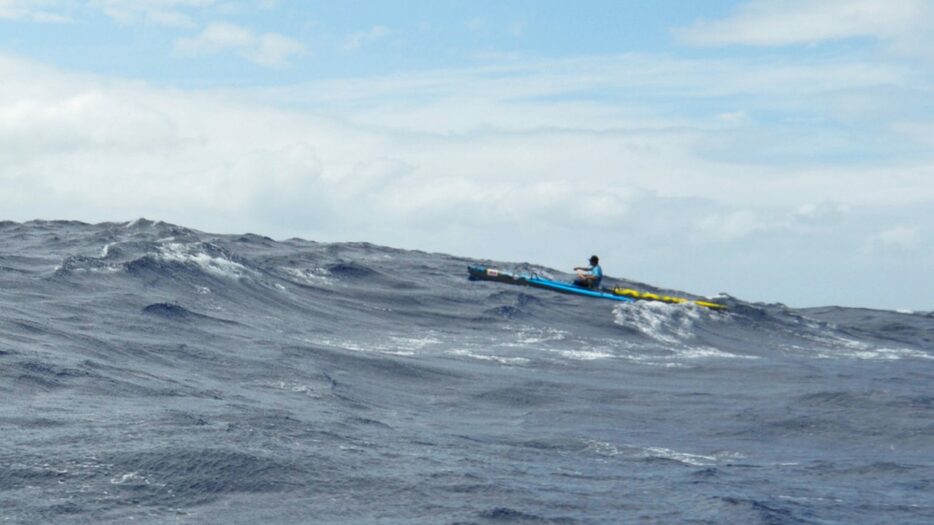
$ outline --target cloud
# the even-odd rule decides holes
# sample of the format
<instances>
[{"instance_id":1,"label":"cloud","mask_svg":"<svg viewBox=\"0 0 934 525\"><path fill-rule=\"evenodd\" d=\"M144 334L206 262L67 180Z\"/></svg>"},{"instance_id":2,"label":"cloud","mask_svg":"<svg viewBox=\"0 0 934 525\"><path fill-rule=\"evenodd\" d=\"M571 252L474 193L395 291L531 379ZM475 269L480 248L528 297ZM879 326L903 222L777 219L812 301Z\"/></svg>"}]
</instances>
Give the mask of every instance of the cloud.
<instances>
[{"instance_id":1,"label":"cloud","mask_svg":"<svg viewBox=\"0 0 934 525\"><path fill-rule=\"evenodd\" d=\"M724 213L718 213L704 217L696 224L696 233L703 240L713 240L719 242L732 242L749 236L768 227L753 213L747 210L741 210Z\"/></svg>"},{"instance_id":2,"label":"cloud","mask_svg":"<svg viewBox=\"0 0 934 525\"><path fill-rule=\"evenodd\" d=\"M212 102L210 93L177 93L130 85L120 87L52 71L30 82L23 61L6 59L5 78L20 80L0 89L4 149L21 171L85 154L111 160L117 174L130 152L143 157L129 169L159 171L162 177L215 173L192 185L210 188L199 194L168 184L157 192L180 191L172 201L231 192L223 175L242 156L251 151L278 152L304 143L320 161L320 191L344 204L371 200L369 188L378 186L387 197L371 206L403 221L443 217L445 210L462 209L465 218L478 209L490 219L616 225L639 212L672 218L672 231L694 231L699 222L712 242L738 240L760 231L773 231L787 219L763 216L758 210L785 210L783 216L819 217L810 203L831 202L840 207L903 206L934 201L934 164L925 159L879 166L824 165L778 166L737 160L746 144L731 142L717 116L749 126L763 125L742 120L741 115L716 111L694 118L668 115L644 105L607 104L599 100L551 100L566 91L601 90L609 86L633 99L642 90L652 92L732 94L728 100L759 87L728 87L730 79L772 71L769 65L718 64L721 75L703 75L710 63L654 60L649 57L608 58L514 66L519 69L464 69L360 80L336 80L254 94L261 103ZM235 25L216 25L191 44L190 52L256 52L260 47L255 33ZM800 66L773 83L794 94L823 85L834 90L833 70L818 63L809 68ZM283 114L274 108L278 102L307 111ZM681 216L688 205L698 214L692 217Z\"/></svg>"},{"instance_id":3,"label":"cloud","mask_svg":"<svg viewBox=\"0 0 934 525\"><path fill-rule=\"evenodd\" d=\"M79 19L89 11L102 13L119 24L128 25L143 23L166 27L181 28L195 27L195 20L191 17L200 10L222 5L216 0L89 0L85 2L67 2L63 0L0 0L0 19L25 20L36 22L70 22Z\"/></svg>"},{"instance_id":4,"label":"cloud","mask_svg":"<svg viewBox=\"0 0 934 525\"><path fill-rule=\"evenodd\" d=\"M385 26L377 25L366 31L357 32L350 35L341 47L342 50L348 51L358 49L364 46L385 38L391 35L391 31Z\"/></svg>"},{"instance_id":5,"label":"cloud","mask_svg":"<svg viewBox=\"0 0 934 525\"><path fill-rule=\"evenodd\" d=\"M0 0L0 19L27 20L39 22L73 22L72 13L86 14L90 11L102 13L117 23L123 25L131 25L143 23L172 28L191 28L196 26L196 16L209 10L216 13L240 12L245 6L218 0L88 0L84 2L68 2L64 0ZM258 0L255 7L261 10L275 9L278 5L277 0Z\"/></svg>"},{"instance_id":6,"label":"cloud","mask_svg":"<svg viewBox=\"0 0 934 525\"><path fill-rule=\"evenodd\" d=\"M514 37L519 38L523 36L525 32L525 22L519 21L521 22L515 22L509 25L508 29L508 33Z\"/></svg>"},{"instance_id":7,"label":"cloud","mask_svg":"<svg viewBox=\"0 0 934 525\"><path fill-rule=\"evenodd\" d=\"M850 93L897 86L913 89L913 72L905 66L862 59L794 60L772 57L768 59L707 59L685 60L642 53L557 60L522 60L468 69L444 69L373 79L324 81L292 90L275 90L275 97L346 109L348 104L365 109L370 121L383 120L384 113L391 112L391 119L402 118L396 125L428 131L462 132L481 125L506 128L565 127L581 126L589 129L622 128L637 125L651 127L685 124L679 117L659 118L666 111L655 111L652 100L701 100L732 99L727 110L716 114L736 112L736 105L746 101L740 97L754 97L743 111L750 115L763 106L773 113L777 105L826 112L832 98L845 91ZM633 123L636 113L650 113L652 118ZM433 116L448 112L445 118L422 119L425 109ZM621 103L607 103L607 98L620 97ZM707 120L721 128L722 122L714 122L715 114Z\"/></svg>"},{"instance_id":8,"label":"cloud","mask_svg":"<svg viewBox=\"0 0 934 525\"><path fill-rule=\"evenodd\" d=\"M480 17L472 17L464 22L465 27L472 33L484 33L488 32L488 26L487 22L484 18Z\"/></svg>"},{"instance_id":9,"label":"cloud","mask_svg":"<svg viewBox=\"0 0 934 525\"><path fill-rule=\"evenodd\" d=\"M257 37L251 30L237 25L219 22L211 24L195 37L189 38L181 38L176 41L176 49L195 54L214 53L230 49L239 49L252 47L257 43Z\"/></svg>"},{"instance_id":10,"label":"cloud","mask_svg":"<svg viewBox=\"0 0 934 525\"><path fill-rule=\"evenodd\" d=\"M231 51L256 64L268 67L287 67L290 58L306 53L306 47L297 41L276 33L258 34L248 28L224 22L217 22L209 25L200 33L194 37L177 39L175 43L176 51L192 55L203 55Z\"/></svg>"},{"instance_id":11,"label":"cloud","mask_svg":"<svg viewBox=\"0 0 934 525\"><path fill-rule=\"evenodd\" d=\"M259 38L258 44L252 50L244 52L244 56L253 62L262 65L272 67L280 67L288 65L289 59L293 56L299 56L307 52L306 46L296 40L274 33L264 33Z\"/></svg>"},{"instance_id":12,"label":"cloud","mask_svg":"<svg viewBox=\"0 0 934 525\"><path fill-rule=\"evenodd\" d=\"M715 116L715 120L728 127L740 127L750 122L750 116L744 111L740 110L729 112L721 113Z\"/></svg>"},{"instance_id":13,"label":"cloud","mask_svg":"<svg viewBox=\"0 0 934 525\"><path fill-rule=\"evenodd\" d=\"M853 38L868 38L900 44L906 44L934 28L934 6L925 0L903 0L896 2L885 0L823 0L818 2L807 0L754 0L741 5L728 17L713 21L700 20L691 26L674 31L679 39L689 44L714 46L721 45L781 46L796 44L808 44Z\"/></svg>"},{"instance_id":14,"label":"cloud","mask_svg":"<svg viewBox=\"0 0 934 525\"><path fill-rule=\"evenodd\" d=\"M790 215L791 221L796 224L806 224L833 221L835 222L840 219L848 215L852 210L850 206L830 201L825 201L818 203L810 202L802 205L793 210Z\"/></svg>"},{"instance_id":15,"label":"cloud","mask_svg":"<svg viewBox=\"0 0 934 525\"><path fill-rule=\"evenodd\" d=\"M91 5L101 10L109 17L118 23L127 25L144 22L160 26L179 28L189 28L195 26L195 22L188 11L195 9L204 9L216 5L217 0L92 0Z\"/></svg>"},{"instance_id":16,"label":"cloud","mask_svg":"<svg viewBox=\"0 0 934 525\"><path fill-rule=\"evenodd\" d=\"M69 16L56 13L51 9L60 9L60 2L56 0L0 0L0 19L17 20L25 20L42 23L57 23L70 22L71 18Z\"/></svg>"},{"instance_id":17,"label":"cloud","mask_svg":"<svg viewBox=\"0 0 934 525\"><path fill-rule=\"evenodd\" d=\"M914 225L899 225L870 236L866 243L866 249L873 251L877 251L886 252L894 249L901 250L909 250L917 248L921 245L922 234L920 226Z\"/></svg>"},{"instance_id":18,"label":"cloud","mask_svg":"<svg viewBox=\"0 0 934 525\"><path fill-rule=\"evenodd\" d=\"M929 121L898 122L892 125L893 130L902 135L917 143L929 146L934 148L934 120Z\"/></svg>"}]
</instances>

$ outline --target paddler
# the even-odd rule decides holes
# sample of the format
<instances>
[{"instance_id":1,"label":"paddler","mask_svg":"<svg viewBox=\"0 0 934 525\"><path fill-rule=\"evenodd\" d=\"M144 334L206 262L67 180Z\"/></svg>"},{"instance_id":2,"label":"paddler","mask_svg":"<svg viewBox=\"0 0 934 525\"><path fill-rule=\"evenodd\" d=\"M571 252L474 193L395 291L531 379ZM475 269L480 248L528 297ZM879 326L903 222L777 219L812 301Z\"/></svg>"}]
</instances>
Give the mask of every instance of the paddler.
<instances>
[{"instance_id":1,"label":"paddler","mask_svg":"<svg viewBox=\"0 0 934 525\"><path fill-rule=\"evenodd\" d=\"M602 280L603 274L602 269L599 264L599 259L597 255L592 255L589 260L589 266L585 267L574 267L578 277L574 280L574 284L585 288L594 289L599 287Z\"/></svg>"}]
</instances>

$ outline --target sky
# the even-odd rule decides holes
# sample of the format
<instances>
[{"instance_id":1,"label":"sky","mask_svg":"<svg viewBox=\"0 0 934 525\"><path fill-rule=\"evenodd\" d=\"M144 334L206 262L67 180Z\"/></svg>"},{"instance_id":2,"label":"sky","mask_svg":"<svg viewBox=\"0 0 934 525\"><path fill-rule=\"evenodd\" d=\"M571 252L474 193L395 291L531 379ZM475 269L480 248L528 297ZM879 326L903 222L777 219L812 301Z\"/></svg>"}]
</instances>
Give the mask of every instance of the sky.
<instances>
[{"instance_id":1,"label":"sky","mask_svg":"<svg viewBox=\"0 0 934 525\"><path fill-rule=\"evenodd\" d=\"M709 296L722 291L746 300L802 306L835 305L934 311L934 2L923 0L628 0L534 1L510 0L289 1L283 0L0 0L0 220L65 219L99 222L145 217L218 233L254 232L280 239L294 236L320 241L357 241L499 261L536 263L567 271L598 253L606 274Z\"/></svg>"}]
</instances>

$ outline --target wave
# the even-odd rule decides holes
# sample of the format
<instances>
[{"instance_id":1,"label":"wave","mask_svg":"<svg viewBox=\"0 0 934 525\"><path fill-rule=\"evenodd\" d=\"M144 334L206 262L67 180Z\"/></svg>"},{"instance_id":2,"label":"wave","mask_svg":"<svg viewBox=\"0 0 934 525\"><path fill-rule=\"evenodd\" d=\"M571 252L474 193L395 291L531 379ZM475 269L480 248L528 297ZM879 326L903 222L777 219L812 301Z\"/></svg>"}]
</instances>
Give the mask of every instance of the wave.
<instances>
[{"instance_id":1,"label":"wave","mask_svg":"<svg viewBox=\"0 0 934 525\"><path fill-rule=\"evenodd\" d=\"M934 404L928 388L934 377L934 315L836 307L800 309L721 296L726 312L657 302L619 304L492 282L468 282L466 258L357 243L321 243L299 239L277 240L254 234L218 235L161 222L142 219L93 225L69 221L0 222L0 438L5 444L0 482L5 517L15 523L164 522L208 523L305 522L311 512L320 522L480 523L743 522L930 522ZM570 280L570 273L518 263L515 268ZM852 510L855 492L887 496Z\"/></svg>"}]
</instances>

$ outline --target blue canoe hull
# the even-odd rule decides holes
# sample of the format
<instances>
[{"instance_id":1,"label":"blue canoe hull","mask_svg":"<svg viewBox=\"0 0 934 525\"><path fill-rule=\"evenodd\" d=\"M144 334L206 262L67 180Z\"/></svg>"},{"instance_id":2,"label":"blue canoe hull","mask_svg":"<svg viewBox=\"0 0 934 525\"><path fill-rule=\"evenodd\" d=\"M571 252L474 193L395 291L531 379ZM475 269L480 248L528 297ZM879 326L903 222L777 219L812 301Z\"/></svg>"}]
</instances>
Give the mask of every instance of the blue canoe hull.
<instances>
[{"instance_id":1,"label":"blue canoe hull","mask_svg":"<svg viewBox=\"0 0 934 525\"><path fill-rule=\"evenodd\" d=\"M571 284L547 279L529 274L518 274L489 268L481 266L468 266L469 278L473 280L483 280L535 287L573 295L611 300L619 302L635 302L632 298L598 290L588 289Z\"/></svg>"}]
</instances>

